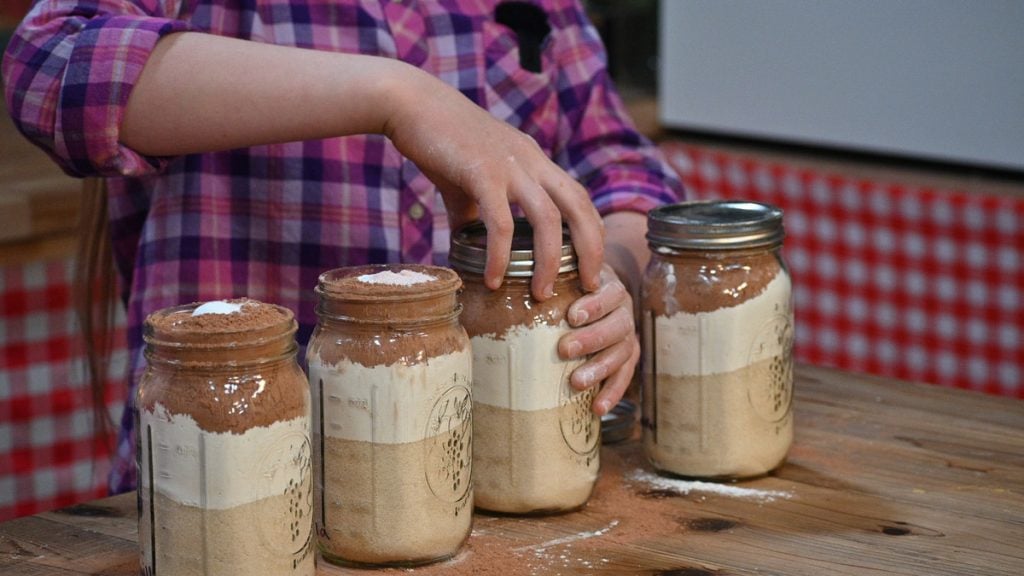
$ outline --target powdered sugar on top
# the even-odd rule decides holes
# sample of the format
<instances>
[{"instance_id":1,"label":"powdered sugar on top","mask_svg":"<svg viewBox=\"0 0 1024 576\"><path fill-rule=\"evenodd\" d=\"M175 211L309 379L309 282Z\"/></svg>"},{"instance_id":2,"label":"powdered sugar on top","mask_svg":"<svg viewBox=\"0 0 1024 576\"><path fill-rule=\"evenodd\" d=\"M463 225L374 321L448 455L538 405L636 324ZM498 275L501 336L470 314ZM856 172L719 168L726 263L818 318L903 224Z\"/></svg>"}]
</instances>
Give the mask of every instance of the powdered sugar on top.
<instances>
[{"instance_id":1,"label":"powdered sugar on top","mask_svg":"<svg viewBox=\"0 0 1024 576\"><path fill-rule=\"evenodd\" d=\"M361 275L356 278L361 282L371 284L399 285L408 286L438 280L433 276L411 270L402 270L397 273L389 270L385 270L374 274Z\"/></svg>"},{"instance_id":2,"label":"powdered sugar on top","mask_svg":"<svg viewBox=\"0 0 1024 576\"><path fill-rule=\"evenodd\" d=\"M207 314L227 314L238 313L242 307L242 303L235 303L224 301L210 301L199 306L192 311L192 316L199 316Z\"/></svg>"},{"instance_id":3,"label":"powdered sugar on top","mask_svg":"<svg viewBox=\"0 0 1024 576\"><path fill-rule=\"evenodd\" d=\"M762 490L747 488L726 484L712 482L692 481L663 477L637 468L628 478L633 481L646 483L653 488L661 490L666 490L685 495L691 492L703 492L732 497L751 499L763 502L771 502L778 498L787 499L793 497L792 493L786 491Z\"/></svg>"}]
</instances>

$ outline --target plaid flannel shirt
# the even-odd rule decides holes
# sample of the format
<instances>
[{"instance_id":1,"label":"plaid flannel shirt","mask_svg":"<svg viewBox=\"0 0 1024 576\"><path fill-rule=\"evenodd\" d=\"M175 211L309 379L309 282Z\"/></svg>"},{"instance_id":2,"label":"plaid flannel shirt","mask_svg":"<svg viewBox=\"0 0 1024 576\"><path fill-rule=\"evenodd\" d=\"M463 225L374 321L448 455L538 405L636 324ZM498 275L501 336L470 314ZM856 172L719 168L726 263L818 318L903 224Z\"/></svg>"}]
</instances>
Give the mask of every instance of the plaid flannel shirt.
<instances>
[{"instance_id":1,"label":"plaid flannel shirt","mask_svg":"<svg viewBox=\"0 0 1024 576\"><path fill-rule=\"evenodd\" d=\"M146 157L119 143L119 123L129 94L156 43L167 33L197 31L290 46L398 58L431 72L492 113L529 134L560 165L587 188L601 214L625 210L642 212L679 198L682 185L656 149L633 128L609 79L602 42L577 1L553 0L534 3L545 11L551 30L539 47L539 72L521 66L517 32L495 21L495 0L254 0L247 2L214 2L206 0L39 0L12 39L2 64L9 109L21 131L44 149L70 174L108 176L110 221L116 262L126 303L132 391L143 369L142 328L146 314L167 306L243 295L292 308L300 325L297 338L304 346L316 323L313 288L320 273L334 267L381 262L446 263L449 236L446 214L434 185L383 136L373 135L288 143L171 158ZM112 493L133 488L135 481L133 423L135 415L128 402L110 484Z\"/></svg>"}]
</instances>

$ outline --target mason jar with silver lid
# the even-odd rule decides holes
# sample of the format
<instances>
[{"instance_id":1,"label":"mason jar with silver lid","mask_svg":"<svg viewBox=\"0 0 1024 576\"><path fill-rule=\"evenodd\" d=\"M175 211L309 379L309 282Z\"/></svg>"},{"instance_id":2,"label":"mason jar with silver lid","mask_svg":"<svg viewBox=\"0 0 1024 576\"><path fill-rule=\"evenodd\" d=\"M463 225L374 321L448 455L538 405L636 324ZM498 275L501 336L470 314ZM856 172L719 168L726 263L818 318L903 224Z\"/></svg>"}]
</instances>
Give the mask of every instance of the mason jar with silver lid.
<instances>
[{"instance_id":1,"label":"mason jar with silver lid","mask_svg":"<svg viewBox=\"0 0 1024 576\"><path fill-rule=\"evenodd\" d=\"M765 474L783 463L793 438L793 421L791 407L793 377L792 366L793 322L790 275L780 253L784 235L782 210L770 205L735 200L678 203L654 209L648 214L648 242L653 256L643 278L641 301L644 359L642 397L644 449L648 458L657 469L682 476L717 478L741 478Z\"/></svg>"},{"instance_id":2,"label":"mason jar with silver lid","mask_svg":"<svg viewBox=\"0 0 1024 576\"><path fill-rule=\"evenodd\" d=\"M526 220L516 219L509 264L501 287L492 291L483 284L483 273L486 260L486 230L480 221L463 227L453 233L449 263L461 275L464 287L459 299L463 306L461 320L470 337L473 355L474 475L475 504L479 509L512 514L541 514L563 512L579 508L588 500L597 478L599 462L600 421L591 408L597 389L578 391L569 386L570 375L584 360L562 360L557 353L558 340L571 330L566 317L570 304L583 295L577 271L576 257L567 232L563 234L561 262L552 297L540 303L530 293L533 265L532 228Z\"/></svg>"}]
</instances>

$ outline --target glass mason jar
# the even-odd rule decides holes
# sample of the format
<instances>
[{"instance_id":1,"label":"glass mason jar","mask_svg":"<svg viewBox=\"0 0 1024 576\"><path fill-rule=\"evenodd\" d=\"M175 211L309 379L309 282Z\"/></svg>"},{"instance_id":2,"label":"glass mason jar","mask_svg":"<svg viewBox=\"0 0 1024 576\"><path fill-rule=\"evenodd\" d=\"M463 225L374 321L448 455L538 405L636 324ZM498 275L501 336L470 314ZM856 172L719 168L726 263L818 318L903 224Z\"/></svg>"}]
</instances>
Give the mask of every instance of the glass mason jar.
<instances>
[{"instance_id":1,"label":"glass mason jar","mask_svg":"<svg viewBox=\"0 0 1024 576\"><path fill-rule=\"evenodd\" d=\"M266 573L311 576L315 573L312 549L312 493L309 386L296 360L295 319L286 308L245 299L172 307L149 315L144 326L147 368L140 381L137 397L139 536L142 574L248 575Z\"/></svg>"},{"instance_id":2,"label":"glass mason jar","mask_svg":"<svg viewBox=\"0 0 1024 576\"><path fill-rule=\"evenodd\" d=\"M474 467L475 504L479 509L512 514L544 514L574 510L586 503L593 489L599 469L600 421L590 408L597 390L575 391L568 382L571 374L584 360L563 361L556 352L559 339L570 330L566 317L570 304L584 294L578 278L576 257L567 233L564 237L560 269L554 288L555 296L542 303L533 299L529 290L533 267L532 229L524 219L516 221L510 262L501 288L492 291L484 285L482 275L486 259L486 229L479 221L461 228L453 235L450 256L451 265L461 274L465 286L460 297L464 310L461 320L471 338L473 355Z\"/></svg>"},{"instance_id":3,"label":"glass mason jar","mask_svg":"<svg viewBox=\"0 0 1024 576\"><path fill-rule=\"evenodd\" d=\"M472 505L472 405L470 389L472 362L468 337L458 320L461 309L455 296L461 284L457 275L448 268L408 264L363 266L335 269L320 275L318 286L318 324L306 352L313 396L314 469L316 484L314 510L321 557L336 564L417 565L453 557L470 533Z\"/></svg>"},{"instance_id":4,"label":"glass mason jar","mask_svg":"<svg viewBox=\"0 0 1024 576\"><path fill-rule=\"evenodd\" d=\"M676 475L713 478L741 478L765 474L783 463L794 434L791 409L793 322L790 275L780 253L784 234L781 210L766 204L738 201L684 202L650 211L648 241L653 255L642 282L643 370L643 442L646 455L656 468Z\"/></svg>"}]
</instances>

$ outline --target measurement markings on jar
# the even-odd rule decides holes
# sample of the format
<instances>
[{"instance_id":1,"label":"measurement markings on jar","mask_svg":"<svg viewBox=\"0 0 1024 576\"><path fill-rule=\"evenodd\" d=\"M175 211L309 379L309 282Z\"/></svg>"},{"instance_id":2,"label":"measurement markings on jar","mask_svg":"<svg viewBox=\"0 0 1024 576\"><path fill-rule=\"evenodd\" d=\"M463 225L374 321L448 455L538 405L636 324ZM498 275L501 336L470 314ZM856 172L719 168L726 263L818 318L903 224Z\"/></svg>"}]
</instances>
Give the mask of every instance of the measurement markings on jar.
<instances>
[{"instance_id":1,"label":"measurement markings on jar","mask_svg":"<svg viewBox=\"0 0 1024 576\"><path fill-rule=\"evenodd\" d=\"M205 442L206 434L200 431L198 438L199 461L200 467L200 496L201 508L203 512L201 516L203 540L203 564L204 574L210 574L212 573L209 567L210 556L208 547L210 539L209 536L208 515L209 507L208 498L206 450Z\"/></svg>"},{"instance_id":2,"label":"measurement markings on jar","mask_svg":"<svg viewBox=\"0 0 1024 576\"><path fill-rule=\"evenodd\" d=\"M657 388L658 383L657 360L658 349L657 344L657 317L655 311L651 309L650 313L651 317L650 327L651 351L651 398L650 400L652 408L648 425L651 431L653 444L658 444L657 434L658 430L657 421L658 410L657 401L658 397Z\"/></svg>"},{"instance_id":3,"label":"measurement markings on jar","mask_svg":"<svg viewBox=\"0 0 1024 576\"><path fill-rule=\"evenodd\" d=\"M321 490L320 504L321 506L321 528L324 534L327 534L326 511L326 503L327 499L323 489L326 485L325 480L325 447L326 443L325 428L324 391L324 383L323 378L318 378L319 400L319 439L320 437L319 446L319 483Z\"/></svg>"},{"instance_id":4,"label":"measurement markings on jar","mask_svg":"<svg viewBox=\"0 0 1024 576\"><path fill-rule=\"evenodd\" d=\"M149 483L149 505L150 533L151 573L156 575L156 536L155 513L155 502L154 467L152 445L152 426L147 424L147 452Z\"/></svg>"}]
</instances>

